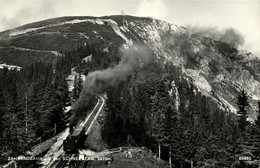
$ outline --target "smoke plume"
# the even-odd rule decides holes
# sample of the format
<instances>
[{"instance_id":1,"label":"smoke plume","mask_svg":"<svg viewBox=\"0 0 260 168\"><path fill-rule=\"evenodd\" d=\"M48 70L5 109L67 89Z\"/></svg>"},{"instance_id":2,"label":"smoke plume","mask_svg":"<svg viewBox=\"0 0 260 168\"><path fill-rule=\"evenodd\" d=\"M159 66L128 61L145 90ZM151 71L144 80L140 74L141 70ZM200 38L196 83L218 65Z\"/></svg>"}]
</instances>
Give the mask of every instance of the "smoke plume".
<instances>
[{"instance_id":1,"label":"smoke plume","mask_svg":"<svg viewBox=\"0 0 260 168\"><path fill-rule=\"evenodd\" d=\"M118 85L120 83L126 80L133 70L135 66L139 65L148 61L150 56L152 55L152 52L148 48L143 45L133 45L133 46L127 49L121 49L122 55L121 61L115 67L109 68L105 70L99 70L92 72L90 72L86 78L81 94L78 100L74 105L73 109L81 109L85 107L88 103L88 98L90 94L100 93L104 93L110 87L114 87Z\"/></svg>"},{"instance_id":2,"label":"smoke plume","mask_svg":"<svg viewBox=\"0 0 260 168\"><path fill-rule=\"evenodd\" d=\"M215 27L204 27L188 26L187 28L190 33L201 36L214 39L215 40L222 41L231 45L231 46L236 48L240 47L244 45L244 37L236 30L232 28L228 28L226 29L220 30Z\"/></svg>"}]
</instances>

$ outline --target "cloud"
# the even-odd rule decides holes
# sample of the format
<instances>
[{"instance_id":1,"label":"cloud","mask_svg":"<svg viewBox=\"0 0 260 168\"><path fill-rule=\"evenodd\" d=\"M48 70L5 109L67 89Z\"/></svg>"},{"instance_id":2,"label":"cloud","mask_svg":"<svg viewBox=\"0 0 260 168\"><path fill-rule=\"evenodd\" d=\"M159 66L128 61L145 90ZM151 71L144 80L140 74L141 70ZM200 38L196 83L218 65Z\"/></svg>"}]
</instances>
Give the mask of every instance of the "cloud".
<instances>
[{"instance_id":1,"label":"cloud","mask_svg":"<svg viewBox=\"0 0 260 168\"><path fill-rule=\"evenodd\" d=\"M11 8L4 10L0 16L0 21L1 23L0 30L3 30L13 28L17 26L20 26L24 24L39 20L49 18L47 17L52 17L57 14L57 10L56 6L54 2L50 0L39 0L39 1L32 3L34 1L23 2L19 2L19 1L14 3L12 9ZM5 3L0 4L5 6ZM12 10L12 12L8 11Z\"/></svg>"},{"instance_id":2,"label":"cloud","mask_svg":"<svg viewBox=\"0 0 260 168\"><path fill-rule=\"evenodd\" d=\"M163 20L167 17L168 9L167 5L161 0L142 0L139 4L137 8L136 16L146 16L153 17L157 19L163 19Z\"/></svg>"},{"instance_id":3,"label":"cloud","mask_svg":"<svg viewBox=\"0 0 260 168\"><path fill-rule=\"evenodd\" d=\"M220 30L215 27L204 27L192 26L188 26L187 28L190 33L201 36L214 39L215 40L222 41L229 44L233 47L238 48L243 46L244 44L244 38L239 31L236 30L232 28L229 28Z\"/></svg>"}]
</instances>

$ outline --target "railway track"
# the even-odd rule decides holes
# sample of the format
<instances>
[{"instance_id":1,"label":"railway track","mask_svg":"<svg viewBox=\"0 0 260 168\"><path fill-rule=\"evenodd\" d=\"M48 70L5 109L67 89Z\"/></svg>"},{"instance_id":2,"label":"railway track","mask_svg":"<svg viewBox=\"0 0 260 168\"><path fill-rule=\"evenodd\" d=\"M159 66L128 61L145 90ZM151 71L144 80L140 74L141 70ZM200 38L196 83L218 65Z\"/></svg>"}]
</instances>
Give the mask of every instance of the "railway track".
<instances>
[{"instance_id":1,"label":"railway track","mask_svg":"<svg viewBox=\"0 0 260 168\"><path fill-rule=\"evenodd\" d=\"M95 112L91 114L90 118L88 120L85 125L86 130L86 134L88 134L90 129L91 129L91 125L94 121L95 119L98 115L98 114L102 108L104 103L104 100L101 96L97 95L99 97L99 101L102 102L98 104L97 108L93 109L95 110Z\"/></svg>"},{"instance_id":2,"label":"railway track","mask_svg":"<svg viewBox=\"0 0 260 168\"><path fill-rule=\"evenodd\" d=\"M67 165L69 162L69 158L73 157L73 155L66 154L64 157L65 158L59 158L61 159L58 163L56 167L57 168L63 168L69 165Z\"/></svg>"},{"instance_id":3,"label":"railway track","mask_svg":"<svg viewBox=\"0 0 260 168\"><path fill-rule=\"evenodd\" d=\"M88 134L94 121L95 121L99 114L103 106L105 101L103 97L99 95L95 95L98 97L98 102L94 109L93 110L90 114L90 115L86 120L88 121L85 121L85 127L86 129L85 134ZM69 167L71 168L82 167L82 162L74 162L71 158L75 157L75 154L66 154L61 158L60 159L56 165L50 166L53 167L58 168ZM83 167L85 167L84 165ZM84 164L85 166L85 163Z\"/></svg>"},{"instance_id":4,"label":"railway track","mask_svg":"<svg viewBox=\"0 0 260 168\"><path fill-rule=\"evenodd\" d=\"M80 161L71 159L73 160L68 159L73 157L75 156L66 156L66 159L64 160L60 160L56 166L54 166L52 167L59 168L66 168L64 167L69 168L85 168L87 166L87 162L85 161Z\"/></svg>"}]
</instances>

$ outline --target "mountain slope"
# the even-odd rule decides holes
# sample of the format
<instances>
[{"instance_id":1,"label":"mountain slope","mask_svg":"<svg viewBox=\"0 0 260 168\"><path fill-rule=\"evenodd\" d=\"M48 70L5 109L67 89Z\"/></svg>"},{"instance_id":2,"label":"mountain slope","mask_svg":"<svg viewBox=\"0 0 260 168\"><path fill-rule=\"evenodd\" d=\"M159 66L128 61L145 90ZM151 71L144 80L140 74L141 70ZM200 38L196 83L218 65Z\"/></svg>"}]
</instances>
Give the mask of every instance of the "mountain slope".
<instances>
[{"instance_id":1,"label":"mountain slope","mask_svg":"<svg viewBox=\"0 0 260 168\"><path fill-rule=\"evenodd\" d=\"M249 110L251 119L255 119L254 109L256 106L256 100L260 99L260 60L252 54L245 51L239 51L227 44L222 42L190 34L185 28L154 19L128 16L108 16L104 17L62 17L29 24L13 29L5 31L0 33L0 63L4 63L12 65L23 66L29 64L33 61L42 61L47 62L51 61L55 62L56 58L62 55L63 51L75 48L80 44L87 42L102 41L104 44L104 51L110 52L112 48L122 46L126 48L134 43L143 43L153 50L158 59L165 63L169 61L181 68L187 79L194 83L200 92L218 102L219 106L228 111L236 112L236 98L238 93L241 89L245 89L249 96L251 104Z\"/></svg>"}]
</instances>

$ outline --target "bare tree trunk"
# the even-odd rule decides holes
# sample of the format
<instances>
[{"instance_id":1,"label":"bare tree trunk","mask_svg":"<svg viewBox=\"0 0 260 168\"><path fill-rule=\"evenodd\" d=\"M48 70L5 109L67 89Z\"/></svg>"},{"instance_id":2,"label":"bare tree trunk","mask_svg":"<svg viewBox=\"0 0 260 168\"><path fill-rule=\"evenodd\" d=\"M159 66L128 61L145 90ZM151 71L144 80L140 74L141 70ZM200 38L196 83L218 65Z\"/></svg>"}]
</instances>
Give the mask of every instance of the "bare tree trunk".
<instances>
[{"instance_id":1,"label":"bare tree trunk","mask_svg":"<svg viewBox=\"0 0 260 168\"><path fill-rule=\"evenodd\" d=\"M191 168L193 168L193 161L191 157Z\"/></svg>"},{"instance_id":2,"label":"bare tree trunk","mask_svg":"<svg viewBox=\"0 0 260 168\"><path fill-rule=\"evenodd\" d=\"M55 122L54 129L53 137L56 136L57 128L57 126Z\"/></svg>"},{"instance_id":3,"label":"bare tree trunk","mask_svg":"<svg viewBox=\"0 0 260 168\"><path fill-rule=\"evenodd\" d=\"M169 167L172 168L171 155L171 146L169 146Z\"/></svg>"},{"instance_id":4,"label":"bare tree trunk","mask_svg":"<svg viewBox=\"0 0 260 168\"><path fill-rule=\"evenodd\" d=\"M159 159L161 159L161 143L159 141Z\"/></svg>"}]
</instances>

